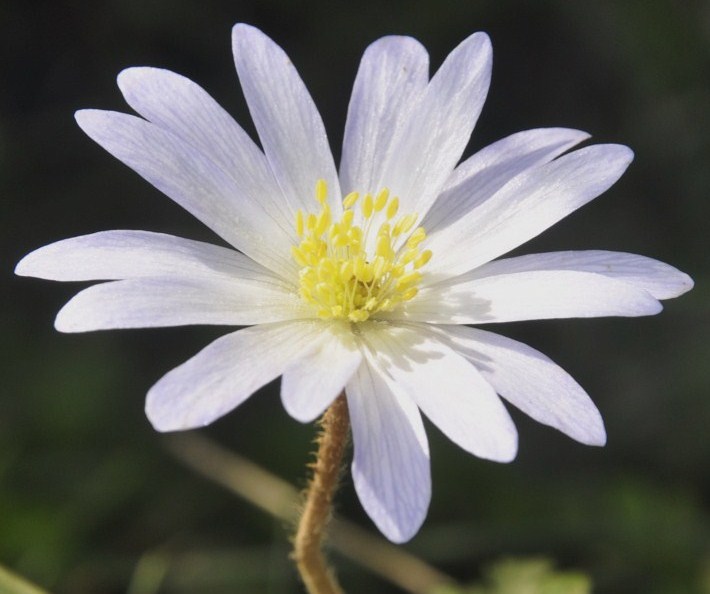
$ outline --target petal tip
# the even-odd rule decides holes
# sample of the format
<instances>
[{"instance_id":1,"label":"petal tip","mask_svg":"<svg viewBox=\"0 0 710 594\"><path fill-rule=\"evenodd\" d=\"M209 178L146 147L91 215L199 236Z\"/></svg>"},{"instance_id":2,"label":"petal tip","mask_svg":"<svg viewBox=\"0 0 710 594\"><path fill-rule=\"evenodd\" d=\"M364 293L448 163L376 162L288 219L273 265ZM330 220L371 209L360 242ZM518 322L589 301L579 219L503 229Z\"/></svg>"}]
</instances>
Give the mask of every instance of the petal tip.
<instances>
[{"instance_id":1,"label":"petal tip","mask_svg":"<svg viewBox=\"0 0 710 594\"><path fill-rule=\"evenodd\" d=\"M127 67L119 72L116 79L119 89L125 94L130 87L144 77L147 72L155 69L148 67Z\"/></svg>"},{"instance_id":2,"label":"petal tip","mask_svg":"<svg viewBox=\"0 0 710 594\"><path fill-rule=\"evenodd\" d=\"M66 306L60 310L55 318L54 325L55 330L59 332L66 333L75 333L81 331L71 317L66 314Z\"/></svg>"},{"instance_id":3,"label":"petal tip","mask_svg":"<svg viewBox=\"0 0 710 594\"><path fill-rule=\"evenodd\" d=\"M232 29L232 39L234 46L250 37L265 37L265 34L261 30L254 26L246 23L236 23Z\"/></svg>"},{"instance_id":4,"label":"petal tip","mask_svg":"<svg viewBox=\"0 0 710 594\"><path fill-rule=\"evenodd\" d=\"M79 109L74 114L74 118L79 127L88 135L91 136L93 130L94 130L104 117L105 111L98 109Z\"/></svg>"},{"instance_id":5,"label":"petal tip","mask_svg":"<svg viewBox=\"0 0 710 594\"><path fill-rule=\"evenodd\" d=\"M32 253L29 253L20 259L16 265L13 271L15 275L25 277L29 276L33 276L32 271Z\"/></svg>"}]
</instances>

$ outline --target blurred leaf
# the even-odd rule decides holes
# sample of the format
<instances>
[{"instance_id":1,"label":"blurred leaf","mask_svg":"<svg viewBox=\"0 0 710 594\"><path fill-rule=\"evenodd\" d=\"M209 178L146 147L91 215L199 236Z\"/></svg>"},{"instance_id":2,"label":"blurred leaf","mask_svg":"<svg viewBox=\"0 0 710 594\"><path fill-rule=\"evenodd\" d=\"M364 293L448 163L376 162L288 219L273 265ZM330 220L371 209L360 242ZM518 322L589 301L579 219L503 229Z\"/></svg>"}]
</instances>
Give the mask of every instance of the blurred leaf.
<instances>
[{"instance_id":1,"label":"blurred leaf","mask_svg":"<svg viewBox=\"0 0 710 594\"><path fill-rule=\"evenodd\" d=\"M591 583L588 577L578 572L561 572L554 569L554 565L550 560L541 558L531 559L504 559L490 566L486 572L486 579L483 585L464 587L447 587L436 590L435 594L591 594Z\"/></svg>"},{"instance_id":2,"label":"blurred leaf","mask_svg":"<svg viewBox=\"0 0 710 594\"><path fill-rule=\"evenodd\" d=\"M25 579L12 572L8 569L0 565L0 594L48 594L46 591L31 583Z\"/></svg>"}]
</instances>

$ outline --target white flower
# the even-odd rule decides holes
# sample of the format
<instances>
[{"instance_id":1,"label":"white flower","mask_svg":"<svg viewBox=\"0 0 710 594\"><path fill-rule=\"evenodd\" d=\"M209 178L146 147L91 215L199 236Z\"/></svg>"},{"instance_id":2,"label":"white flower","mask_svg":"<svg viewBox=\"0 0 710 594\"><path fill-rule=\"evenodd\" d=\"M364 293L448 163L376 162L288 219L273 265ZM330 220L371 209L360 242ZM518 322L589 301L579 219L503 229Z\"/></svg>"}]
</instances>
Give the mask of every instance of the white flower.
<instances>
[{"instance_id":1,"label":"white flower","mask_svg":"<svg viewBox=\"0 0 710 594\"><path fill-rule=\"evenodd\" d=\"M61 241L28 254L17 266L17 274L64 281L109 280L81 291L57 314L56 328L62 332L200 324L251 326L220 338L162 378L147 394L147 417L160 432L205 426L238 406L255 391L280 375L284 409L299 422L313 421L345 388L354 438L353 480L363 508L391 541L406 541L419 530L430 500L429 452L420 411L456 444L476 456L502 462L515 458L517 432L499 396L529 415L585 444L604 445L605 433L600 414L583 389L549 358L523 344L469 325L548 318L652 315L662 310L658 300L677 296L692 288L692 279L670 266L641 256L603 251L557 252L494 260L538 234L609 188L632 161L632 151L620 145L597 145L566 152L589 136L577 130L556 128L522 131L488 146L457 166L483 105L491 76L491 48L487 35L478 32L461 43L429 80L427 52L415 39L387 36L370 45L362 58L348 112L340 171L336 169L321 119L293 64L276 44L255 28L239 23L232 32L236 69L263 149L199 86L169 70L133 67L119 74L118 84L129 105L142 117L99 110L80 110L75 117L84 132L214 231L235 249L144 231L108 231Z\"/></svg>"}]
</instances>

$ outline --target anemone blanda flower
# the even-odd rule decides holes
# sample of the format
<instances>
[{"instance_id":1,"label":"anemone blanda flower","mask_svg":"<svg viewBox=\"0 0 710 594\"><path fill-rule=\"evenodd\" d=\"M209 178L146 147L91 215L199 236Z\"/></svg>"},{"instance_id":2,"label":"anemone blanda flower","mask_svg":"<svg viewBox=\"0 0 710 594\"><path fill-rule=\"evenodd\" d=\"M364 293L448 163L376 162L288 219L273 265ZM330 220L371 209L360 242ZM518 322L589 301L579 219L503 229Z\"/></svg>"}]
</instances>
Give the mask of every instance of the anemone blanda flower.
<instances>
[{"instance_id":1,"label":"anemone blanda flower","mask_svg":"<svg viewBox=\"0 0 710 594\"><path fill-rule=\"evenodd\" d=\"M107 231L57 242L29 254L17 265L16 274L65 281L108 280L79 292L58 314L55 327L62 332L200 324L250 326L220 338L162 378L147 394L146 414L158 431L173 431L206 425L235 408L263 385L282 375L281 396L286 412L301 422L313 421L345 389L354 439L353 482L363 506L380 530L392 541L406 541L418 530L426 514L431 492L428 447L420 411L457 445L476 456L502 462L514 459L518 435L500 396L530 416L587 445L605 444L605 430L598 410L580 386L550 359L528 346L470 325L550 318L651 315L661 311L659 300L678 296L692 287L690 277L667 265L642 256L604 251L568 251L498 259L608 189L621 176L633 157L628 147L608 144L569 150L589 137L581 131L558 128L528 130L504 138L457 165L481 111L491 78L491 48L487 35L478 32L461 43L429 80L427 52L414 38L386 36L370 45L361 61L348 111L340 168L337 172L321 118L296 70L282 49L257 29L240 23L233 29L233 51L239 78L262 148L200 87L179 75L156 68L129 68L117 78L125 100L140 116L97 110L78 111L76 121L91 138L200 220L233 247L227 248L147 231Z\"/></svg>"}]
</instances>

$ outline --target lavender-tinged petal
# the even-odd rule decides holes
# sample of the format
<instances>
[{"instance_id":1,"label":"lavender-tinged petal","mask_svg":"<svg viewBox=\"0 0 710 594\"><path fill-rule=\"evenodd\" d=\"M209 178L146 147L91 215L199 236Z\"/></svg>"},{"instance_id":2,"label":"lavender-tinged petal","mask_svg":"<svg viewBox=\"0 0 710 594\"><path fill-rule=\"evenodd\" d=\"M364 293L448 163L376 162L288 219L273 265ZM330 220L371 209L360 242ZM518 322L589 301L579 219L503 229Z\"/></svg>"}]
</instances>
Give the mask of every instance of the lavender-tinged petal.
<instances>
[{"instance_id":1,"label":"lavender-tinged petal","mask_svg":"<svg viewBox=\"0 0 710 594\"><path fill-rule=\"evenodd\" d=\"M166 374L148 392L146 403L146 414L155 428L160 431L175 431L205 426L231 411L257 390L280 375L284 370L304 356L318 343L322 325L311 320L255 326L238 331L217 339L189 360Z\"/></svg>"},{"instance_id":2,"label":"lavender-tinged petal","mask_svg":"<svg viewBox=\"0 0 710 594\"><path fill-rule=\"evenodd\" d=\"M341 213L340 189L336 170L323 123L314 103L291 61L282 49L259 30L246 24L237 24L233 29L232 37L234 58L242 89L264 150L288 207L292 221L298 208L311 212L315 204L314 193L317 180L324 179L328 186L331 208L336 216Z\"/></svg>"},{"instance_id":3,"label":"lavender-tinged petal","mask_svg":"<svg viewBox=\"0 0 710 594\"><path fill-rule=\"evenodd\" d=\"M238 279L187 277L149 277L114 281L92 286L73 297L58 313L55 323L56 330L71 333L97 330L175 326L200 324L215 325L248 325L310 317L298 295L268 281Z\"/></svg>"},{"instance_id":4,"label":"lavender-tinged petal","mask_svg":"<svg viewBox=\"0 0 710 594\"><path fill-rule=\"evenodd\" d=\"M688 275L669 265L654 259L635 254L597 250L587 251L570 251L533 254L512 258L497 260L484 265L458 278L457 280L481 278L503 274L541 270L565 270L591 272L619 280L646 291L659 300L677 297L690 290L694 283Z\"/></svg>"},{"instance_id":5,"label":"lavender-tinged petal","mask_svg":"<svg viewBox=\"0 0 710 594\"><path fill-rule=\"evenodd\" d=\"M351 329L345 324L336 322L328 325L317 348L312 351L296 364L286 369L283 374L281 389L282 402L286 411L295 419L301 422L311 422L321 415L336 397L340 394L359 366L362 360L362 356L354 339Z\"/></svg>"},{"instance_id":6,"label":"lavender-tinged petal","mask_svg":"<svg viewBox=\"0 0 710 594\"><path fill-rule=\"evenodd\" d=\"M42 247L25 256L18 264L15 271L19 275L61 281L113 280L148 277L197 277L254 280L272 284L287 290L293 290L293 286L272 272L235 250L165 234L144 231L116 230L95 233L63 240Z\"/></svg>"},{"instance_id":7,"label":"lavender-tinged petal","mask_svg":"<svg viewBox=\"0 0 710 594\"><path fill-rule=\"evenodd\" d=\"M497 334L463 326L440 326L439 329L443 340L477 367L483 377L502 397L538 422L555 428L583 444L601 446L607 441L602 418L597 408L581 386L566 372L543 354L524 344Z\"/></svg>"},{"instance_id":8,"label":"lavender-tinged petal","mask_svg":"<svg viewBox=\"0 0 710 594\"><path fill-rule=\"evenodd\" d=\"M141 176L192 214L233 246L261 264L287 278L295 278L294 265L290 258L288 243L279 244L279 234L274 224L255 224L261 215L251 201L244 198L241 190L230 175L208 157L175 135L140 118L121 113L96 110L83 110L76 113L77 122L84 131L107 151L133 169Z\"/></svg>"},{"instance_id":9,"label":"lavender-tinged petal","mask_svg":"<svg viewBox=\"0 0 710 594\"><path fill-rule=\"evenodd\" d=\"M439 232L430 235L426 245L435 254L428 271L452 277L467 272L504 254L539 234L575 210L601 194L617 181L632 160L633 154L627 147L619 145L596 145L580 149L541 166L529 169L511 180L490 198L471 210L467 215Z\"/></svg>"},{"instance_id":10,"label":"lavender-tinged petal","mask_svg":"<svg viewBox=\"0 0 710 594\"><path fill-rule=\"evenodd\" d=\"M390 390L404 398L411 398L428 418L451 440L466 451L479 457L501 462L511 461L517 453L517 430L499 397L474 366L438 339L435 333L424 327L406 326L387 330L374 328L364 335L366 341L371 345L377 365L384 375L391 379Z\"/></svg>"},{"instance_id":11,"label":"lavender-tinged petal","mask_svg":"<svg viewBox=\"0 0 710 594\"><path fill-rule=\"evenodd\" d=\"M230 176L244 198L250 202L249 208L241 211L242 216L255 216L253 225L273 227L271 235L279 235L279 245L293 238L293 218L286 208L278 185L271 171L265 155L238 124L211 96L195 83L182 76L164 69L144 67L123 70L118 77L118 84L128 104L146 119L170 132L195 148L211 160Z\"/></svg>"},{"instance_id":12,"label":"lavender-tinged petal","mask_svg":"<svg viewBox=\"0 0 710 594\"><path fill-rule=\"evenodd\" d=\"M530 271L487 277L449 285L443 284L422 289L415 299L407 304L406 310L394 311L383 318L449 324L476 324L559 318L617 316L631 317L656 314L662 310L661 304L645 290L613 278L589 272L567 271Z\"/></svg>"},{"instance_id":13,"label":"lavender-tinged petal","mask_svg":"<svg viewBox=\"0 0 710 594\"><path fill-rule=\"evenodd\" d=\"M383 175L382 185L388 186L393 194L400 197L403 212L415 212L422 216L426 213L440 192L464 151L483 106L489 88L492 60L492 52L488 36L484 33L476 33L465 40L453 50L433 77L417 104L409 111L406 122L402 123L386 160L382 167Z\"/></svg>"},{"instance_id":14,"label":"lavender-tinged petal","mask_svg":"<svg viewBox=\"0 0 710 594\"><path fill-rule=\"evenodd\" d=\"M382 533L391 541L399 543L409 540L419 529L426 515L431 496L431 483L428 446L421 418L413 401L394 393L381 374L370 363L361 365L355 377L347 384L346 391L353 436L354 454L352 466L352 474L355 488L364 509Z\"/></svg>"},{"instance_id":15,"label":"lavender-tinged petal","mask_svg":"<svg viewBox=\"0 0 710 594\"><path fill-rule=\"evenodd\" d=\"M438 232L460 219L473 209L492 196L509 181L524 171L550 161L577 144L590 137L587 133L576 130L561 128L546 128L523 131L513 134L498 141L477 152L457 167L447 180L441 193L421 224L431 234Z\"/></svg>"},{"instance_id":16,"label":"lavender-tinged petal","mask_svg":"<svg viewBox=\"0 0 710 594\"><path fill-rule=\"evenodd\" d=\"M355 81L349 105L344 137L340 173L343 194L351 192L375 192L382 189L386 176L385 163L393 148L393 142L403 124L408 123L407 115L428 82L428 55L424 47L414 39L406 37L388 36L371 43L363 55Z\"/></svg>"}]
</instances>

